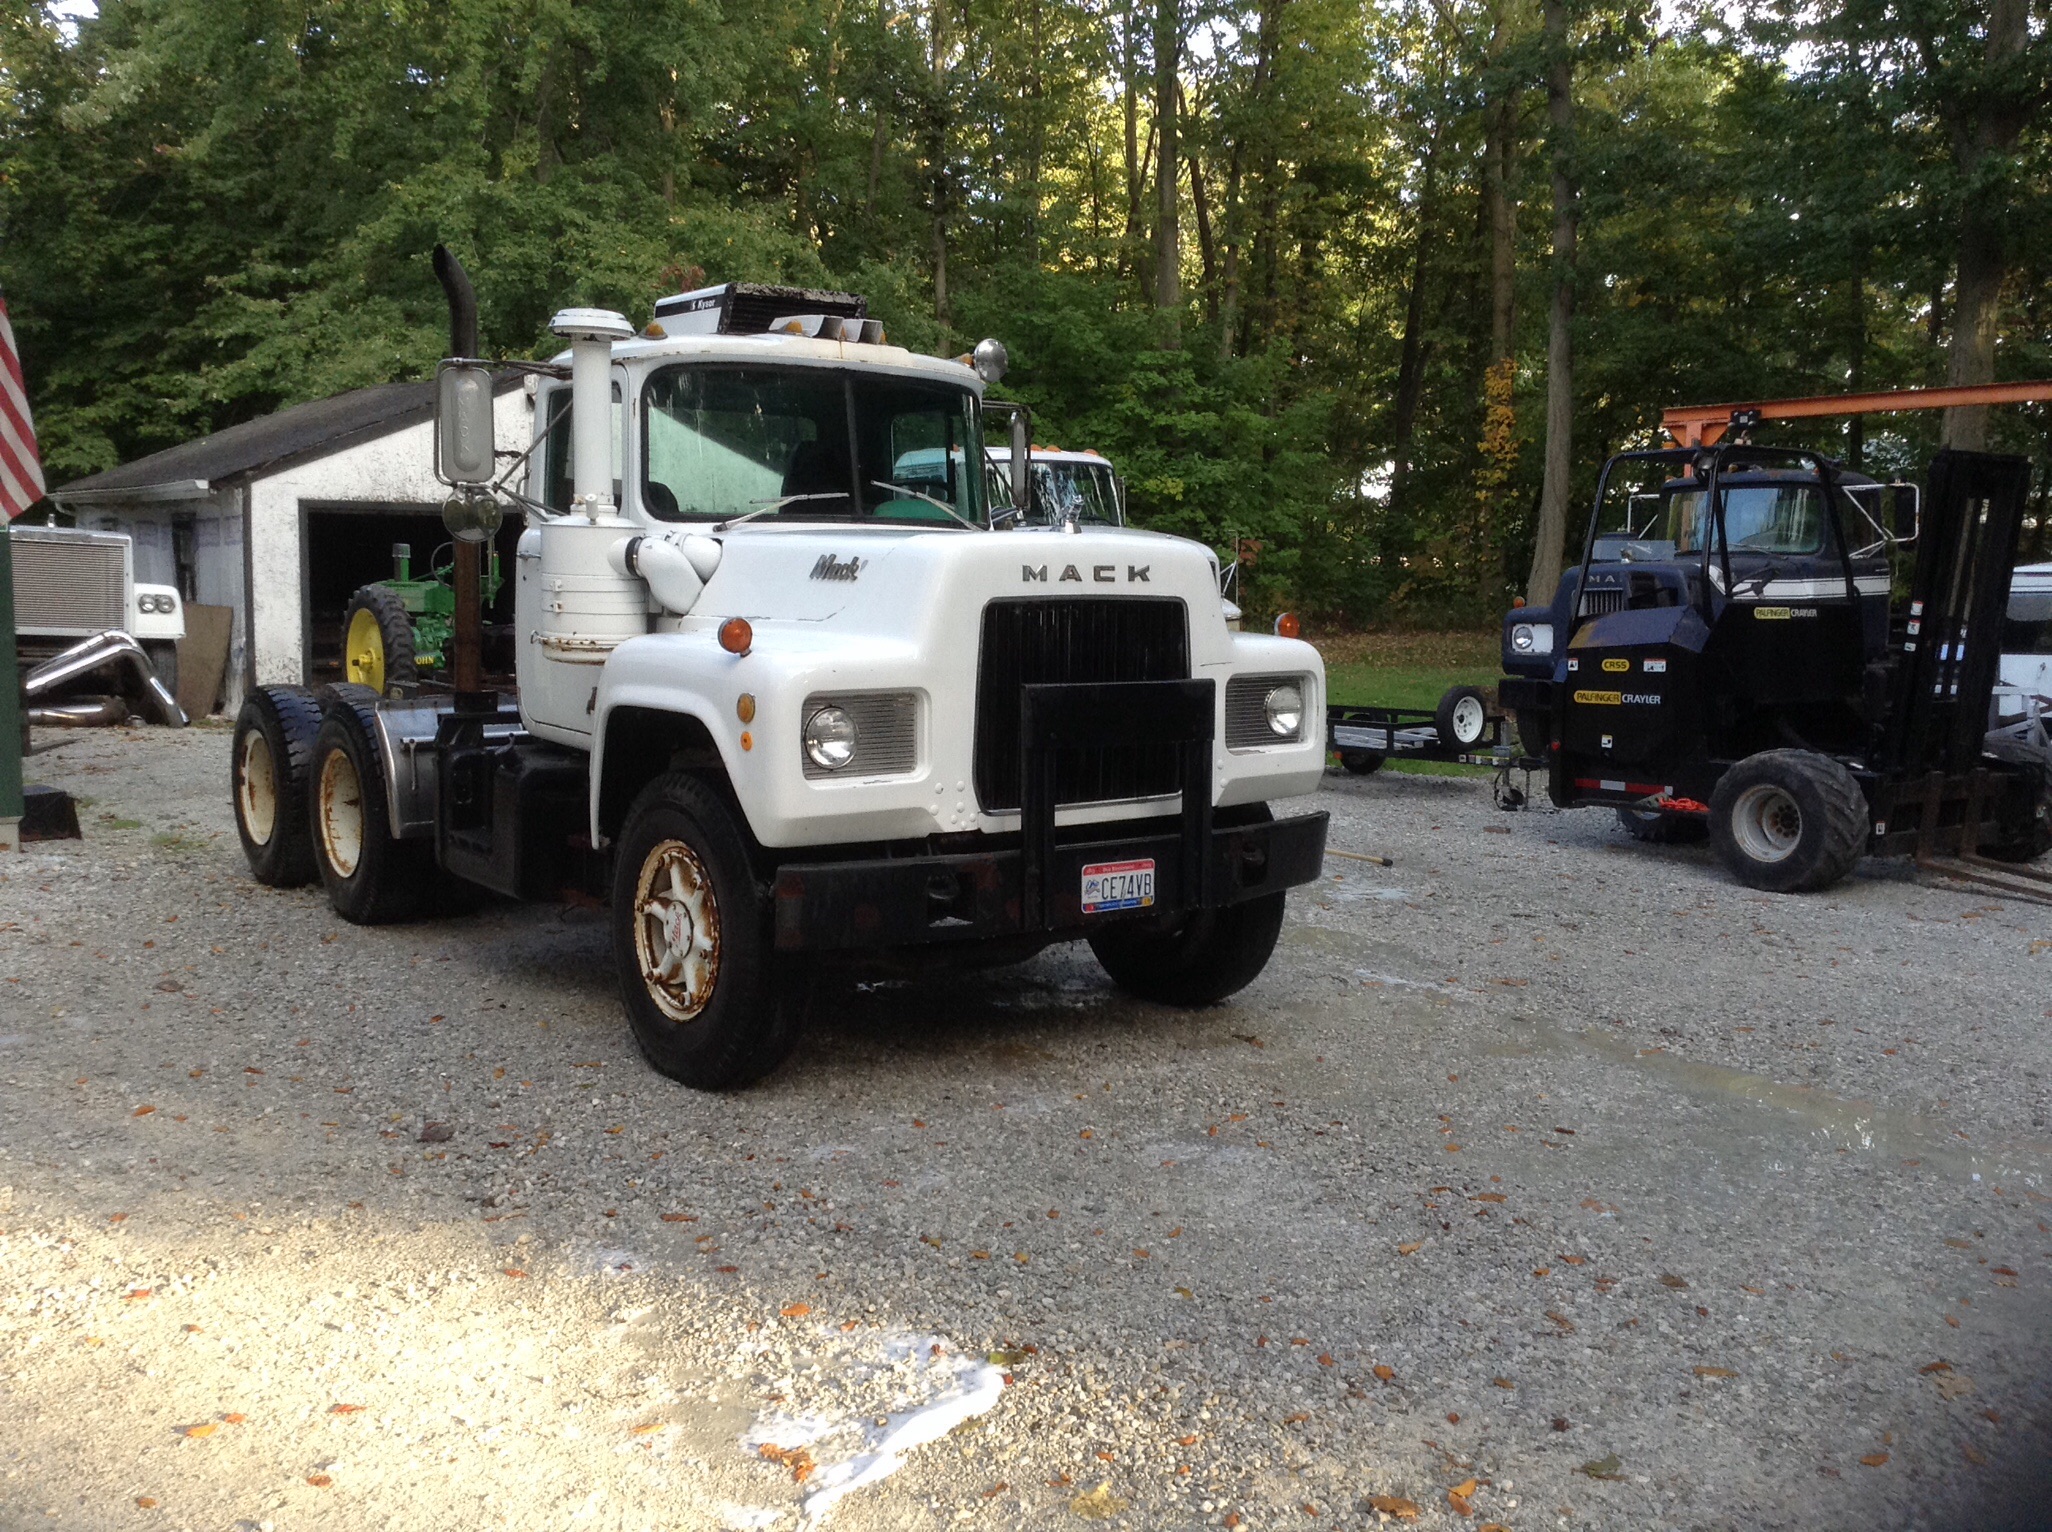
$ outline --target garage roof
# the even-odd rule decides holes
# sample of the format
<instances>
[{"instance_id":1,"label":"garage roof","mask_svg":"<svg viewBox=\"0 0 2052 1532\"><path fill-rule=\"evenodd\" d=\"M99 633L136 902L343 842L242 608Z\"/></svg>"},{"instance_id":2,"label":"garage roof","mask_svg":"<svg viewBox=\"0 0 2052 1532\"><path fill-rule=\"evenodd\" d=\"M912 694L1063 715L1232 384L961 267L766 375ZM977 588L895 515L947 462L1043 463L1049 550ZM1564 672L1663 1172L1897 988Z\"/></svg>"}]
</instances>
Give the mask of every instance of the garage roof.
<instances>
[{"instance_id":1,"label":"garage roof","mask_svg":"<svg viewBox=\"0 0 2052 1532\"><path fill-rule=\"evenodd\" d=\"M435 384L431 380L377 385L293 406L51 489L53 501L79 503L193 499L234 484L419 423L432 414ZM505 373L497 380L500 393L519 385L519 374Z\"/></svg>"}]
</instances>

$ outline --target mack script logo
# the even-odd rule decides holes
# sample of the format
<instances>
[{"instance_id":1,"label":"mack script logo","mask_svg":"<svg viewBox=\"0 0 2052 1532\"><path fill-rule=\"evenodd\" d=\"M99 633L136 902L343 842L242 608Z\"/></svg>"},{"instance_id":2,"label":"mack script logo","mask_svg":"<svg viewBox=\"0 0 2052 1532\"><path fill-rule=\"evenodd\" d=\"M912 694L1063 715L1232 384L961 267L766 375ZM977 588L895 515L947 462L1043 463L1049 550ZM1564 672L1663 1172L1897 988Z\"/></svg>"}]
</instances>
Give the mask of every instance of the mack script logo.
<instances>
[{"instance_id":1,"label":"mack script logo","mask_svg":"<svg viewBox=\"0 0 2052 1532\"><path fill-rule=\"evenodd\" d=\"M1089 567L1088 583L1119 583L1118 566L1114 564L1096 564ZM1034 566L1022 565L1022 583L1049 583L1049 565ZM1124 579L1128 583L1151 583L1150 574L1151 565L1128 565ZM1085 583L1086 578L1077 565L1063 566L1054 583L1070 582Z\"/></svg>"},{"instance_id":2,"label":"mack script logo","mask_svg":"<svg viewBox=\"0 0 2052 1532\"><path fill-rule=\"evenodd\" d=\"M811 570L809 577L814 580L849 582L856 581L865 562L861 557L853 557L845 561L840 561L830 552L821 555Z\"/></svg>"}]
</instances>

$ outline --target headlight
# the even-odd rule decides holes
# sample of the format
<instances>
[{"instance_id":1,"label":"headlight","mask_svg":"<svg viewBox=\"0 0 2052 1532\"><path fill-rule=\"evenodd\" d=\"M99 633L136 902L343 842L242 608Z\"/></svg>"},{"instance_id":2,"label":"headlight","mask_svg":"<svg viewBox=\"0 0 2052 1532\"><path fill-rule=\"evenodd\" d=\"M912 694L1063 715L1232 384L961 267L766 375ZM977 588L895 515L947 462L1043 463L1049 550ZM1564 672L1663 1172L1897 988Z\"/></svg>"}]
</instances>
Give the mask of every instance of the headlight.
<instances>
[{"instance_id":1,"label":"headlight","mask_svg":"<svg viewBox=\"0 0 2052 1532\"><path fill-rule=\"evenodd\" d=\"M1292 739L1298 735L1303 720L1303 700L1301 690L1295 685L1284 684L1271 688L1264 697L1263 705L1267 723L1271 732L1279 738Z\"/></svg>"},{"instance_id":2,"label":"headlight","mask_svg":"<svg viewBox=\"0 0 2052 1532\"><path fill-rule=\"evenodd\" d=\"M857 739L856 727L850 715L840 707L830 705L819 708L807 718L802 734L802 743L809 759L823 770L835 771L846 767L854 758Z\"/></svg>"},{"instance_id":3,"label":"headlight","mask_svg":"<svg viewBox=\"0 0 2052 1532\"><path fill-rule=\"evenodd\" d=\"M1551 652L1553 639L1552 624L1516 624L1511 631L1511 647L1517 652L1523 654L1545 654Z\"/></svg>"}]
</instances>

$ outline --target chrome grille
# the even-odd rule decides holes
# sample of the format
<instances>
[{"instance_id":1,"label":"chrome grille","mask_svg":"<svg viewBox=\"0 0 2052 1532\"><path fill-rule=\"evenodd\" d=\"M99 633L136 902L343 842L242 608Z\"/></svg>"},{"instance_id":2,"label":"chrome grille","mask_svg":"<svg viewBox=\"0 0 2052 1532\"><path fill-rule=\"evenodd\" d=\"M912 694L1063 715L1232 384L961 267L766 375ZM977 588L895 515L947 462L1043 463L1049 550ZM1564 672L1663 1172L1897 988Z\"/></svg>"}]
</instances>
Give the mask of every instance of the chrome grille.
<instances>
[{"instance_id":1,"label":"chrome grille","mask_svg":"<svg viewBox=\"0 0 2052 1532\"><path fill-rule=\"evenodd\" d=\"M802 709L799 751L806 778L838 778L909 773L918 765L918 708L916 695L908 692L872 692L860 693L815 694L807 698ZM856 730L855 755L848 765L832 772L816 764L803 749L802 726L821 706L836 706L847 712Z\"/></svg>"},{"instance_id":2,"label":"chrome grille","mask_svg":"<svg viewBox=\"0 0 2052 1532\"><path fill-rule=\"evenodd\" d=\"M1279 685L1294 685L1309 704L1307 678L1300 673L1237 675L1227 682L1225 706L1225 742L1228 749L1239 750L1299 742L1304 736L1304 721L1301 717L1296 732L1286 737L1276 735L1268 725L1264 703L1269 692Z\"/></svg>"},{"instance_id":3,"label":"chrome grille","mask_svg":"<svg viewBox=\"0 0 2052 1532\"><path fill-rule=\"evenodd\" d=\"M16 628L23 633L90 634L128 627L126 604L126 549L121 541L35 536L33 529L16 529L12 535L13 583Z\"/></svg>"},{"instance_id":4,"label":"chrome grille","mask_svg":"<svg viewBox=\"0 0 2052 1532\"><path fill-rule=\"evenodd\" d=\"M1145 597L1079 597L1064 599L999 599L986 604L982 628L975 721L974 780L979 802L985 811L1016 810L1020 805L1021 744L1020 729L1021 687L1031 684L1121 682L1190 679L1189 646L1185 605L1178 599ZM1177 746L1149 744L1056 752L1056 804L1107 802L1159 796L1181 791Z\"/></svg>"},{"instance_id":5,"label":"chrome grille","mask_svg":"<svg viewBox=\"0 0 2052 1532\"><path fill-rule=\"evenodd\" d=\"M1626 594L1624 590L1615 588L1593 588L1582 592L1577 610L1578 617L1602 616L1623 610L1626 604Z\"/></svg>"}]
</instances>

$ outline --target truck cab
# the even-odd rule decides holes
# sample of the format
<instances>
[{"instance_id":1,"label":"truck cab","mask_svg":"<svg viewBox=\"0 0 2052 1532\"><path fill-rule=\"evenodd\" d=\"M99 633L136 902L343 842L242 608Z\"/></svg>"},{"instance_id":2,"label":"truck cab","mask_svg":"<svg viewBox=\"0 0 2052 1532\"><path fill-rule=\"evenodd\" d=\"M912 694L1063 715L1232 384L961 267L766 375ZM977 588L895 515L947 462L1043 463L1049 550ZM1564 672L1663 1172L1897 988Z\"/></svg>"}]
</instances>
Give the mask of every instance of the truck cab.
<instances>
[{"instance_id":1,"label":"truck cab","mask_svg":"<svg viewBox=\"0 0 2052 1532\"><path fill-rule=\"evenodd\" d=\"M1274 947L1286 888L1318 876L1326 816L1275 817L1268 805L1317 790L1323 771L1324 670L1308 644L1227 632L1207 547L1126 527L993 514L981 395L1004 365L993 341L968 359L925 358L889 344L855 295L729 286L664 299L638 335L617 315L571 309L556 320L571 350L535 370L536 440L512 473L446 467L467 439L459 405L468 365L445 364L444 474L459 486L451 523L493 523L504 498L526 517L516 560L517 699L425 694L400 703L340 687L318 697L254 696L238 734L237 796L252 868L267 882L318 874L342 914L367 921L411 914L436 876L532 899L582 885L608 900L628 1022L651 1063L688 1084L723 1089L760 1077L793 1046L810 987L825 967L1018 961L1054 941L1085 939L1122 987L1165 1004L1209 1004L1252 980ZM294 745L279 719L318 715L303 783L286 780ZM274 856L288 841L294 795L307 804L305 855ZM1017 505L1034 505L1032 485L1011 474Z\"/></svg>"}]
</instances>

